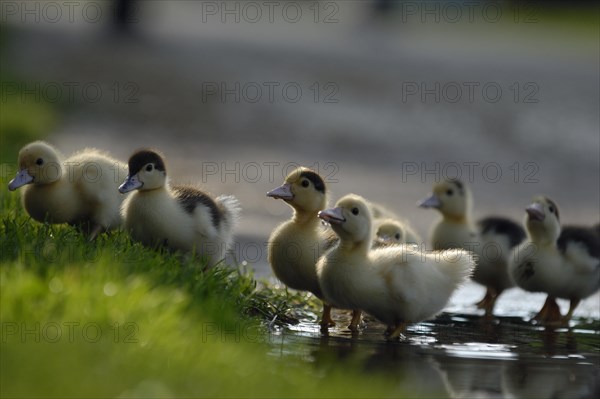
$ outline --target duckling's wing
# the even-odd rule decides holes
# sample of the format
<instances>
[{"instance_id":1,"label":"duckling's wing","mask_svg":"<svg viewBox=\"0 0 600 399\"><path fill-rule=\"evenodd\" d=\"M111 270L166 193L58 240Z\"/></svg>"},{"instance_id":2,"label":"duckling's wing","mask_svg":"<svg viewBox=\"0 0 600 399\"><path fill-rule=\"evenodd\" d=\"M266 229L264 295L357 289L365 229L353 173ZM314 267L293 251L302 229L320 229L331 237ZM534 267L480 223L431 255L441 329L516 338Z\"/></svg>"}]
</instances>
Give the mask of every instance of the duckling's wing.
<instances>
[{"instance_id":1,"label":"duckling's wing","mask_svg":"<svg viewBox=\"0 0 600 399\"><path fill-rule=\"evenodd\" d=\"M565 258L571 262L579 273L590 273L596 271L600 266L600 238L593 229L574 226L567 226L562 229L557 243L558 248Z\"/></svg>"},{"instance_id":2,"label":"duckling's wing","mask_svg":"<svg viewBox=\"0 0 600 399\"><path fill-rule=\"evenodd\" d=\"M216 202L207 194L195 187L184 185L172 186L173 195L185 212L191 215L194 214L198 207L204 207L210 213L211 221L211 227L217 230L222 221L223 216Z\"/></svg>"},{"instance_id":3,"label":"duckling's wing","mask_svg":"<svg viewBox=\"0 0 600 399\"><path fill-rule=\"evenodd\" d=\"M511 249L520 243L526 238L526 233L521 225L509 219L501 217L488 217L478 221L478 229L481 235L491 234L500 235L507 237Z\"/></svg>"}]
</instances>

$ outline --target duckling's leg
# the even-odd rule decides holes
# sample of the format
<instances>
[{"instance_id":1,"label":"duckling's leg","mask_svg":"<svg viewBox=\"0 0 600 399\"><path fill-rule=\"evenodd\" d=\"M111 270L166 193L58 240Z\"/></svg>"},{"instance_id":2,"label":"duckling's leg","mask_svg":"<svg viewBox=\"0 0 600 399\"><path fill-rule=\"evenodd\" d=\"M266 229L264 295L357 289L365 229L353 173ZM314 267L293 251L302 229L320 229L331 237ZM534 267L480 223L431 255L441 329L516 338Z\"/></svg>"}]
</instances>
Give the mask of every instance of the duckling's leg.
<instances>
[{"instance_id":1,"label":"duckling's leg","mask_svg":"<svg viewBox=\"0 0 600 399\"><path fill-rule=\"evenodd\" d=\"M478 309L485 309L485 316L489 318L493 315L493 310L495 306L496 301L498 297L502 291L497 289L493 287L487 287L486 293L484 297L477 305Z\"/></svg>"},{"instance_id":2,"label":"duckling's leg","mask_svg":"<svg viewBox=\"0 0 600 399\"><path fill-rule=\"evenodd\" d=\"M332 308L330 305L324 303L323 306L323 312L321 321L320 326L321 324L321 329L325 329L325 331L328 327L332 327L335 326L335 322L333 320L331 316L331 312Z\"/></svg>"},{"instance_id":3,"label":"duckling's leg","mask_svg":"<svg viewBox=\"0 0 600 399\"><path fill-rule=\"evenodd\" d=\"M387 337L388 340L392 340L398 338L406 329L409 323L403 322L397 324L394 330Z\"/></svg>"},{"instance_id":4,"label":"duckling's leg","mask_svg":"<svg viewBox=\"0 0 600 399\"><path fill-rule=\"evenodd\" d=\"M543 306L540 310L531 320L534 321L540 321L545 320L546 317L552 302L555 300L548 295L545 302Z\"/></svg>"},{"instance_id":5,"label":"duckling's leg","mask_svg":"<svg viewBox=\"0 0 600 399\"><path fill-rule=\"evenodd\" d=\"M491 289L490 287L487 287L485 295L483 299L476 303L477 308L482 309L486 309L490 300L492 296Z\"/></svg>"},{"instance_id":6,"label":"duckling's leg","mask_svg":"<svg viewBox=\"0 0 600 399\"><path fill-rule=\"evenodd\" d=\"M102 230L102 226L97 224L93 226L94 227L90 230L89 237L89 242L94 241L94 240L101 231Z\"/></svg>"},{"instance_id":7,"label":"duckling's leg","mask_svg":"<svg viewBox=\"0 0 600 399\"><path fill-rule=\"evenodd\" d=\"M538 314L531 320L535 320L549 326L557 326L561 324L562 316L558 305L555 298L548 296L548 297L543 307Z\"/></svg>"},{"instance_id":8,"label":"duckling's leg","mask_svg":"<svg viewBox=\"0 0 600 399\"><path fill-rule=\"evenodd\" d=\"M562 317L560 310L560 308L557 303L554 297L550 307L549 308L548 313L545 320L546 324L560 324Z\"/></svg>"},{"instance_id":9,"label":"duckling's leg","mask_svg":"<svg viewBox=\"0 0 600 399\"><path fill-rule=\"evenodd\" d=\"M350 325L349 324L348 329L356 333L359 329L358 328L359 323L360 325L361 318L361 314L362 314L361 310L356 310L356 309L352 311L352 317Z\"/></svg>"},{"instance_id":10,"label":"duckling's leg","mask_svg":"<svg viewBox=\"0 0 600 399\"><path fill-rule=\"evenodd\" d=\"M571 319L574 311L580 302L580 299L571 299L570 302L570 306L568 312L561 320L561 325L566 326L568 326Z\"/></svg>"}]
</instances>

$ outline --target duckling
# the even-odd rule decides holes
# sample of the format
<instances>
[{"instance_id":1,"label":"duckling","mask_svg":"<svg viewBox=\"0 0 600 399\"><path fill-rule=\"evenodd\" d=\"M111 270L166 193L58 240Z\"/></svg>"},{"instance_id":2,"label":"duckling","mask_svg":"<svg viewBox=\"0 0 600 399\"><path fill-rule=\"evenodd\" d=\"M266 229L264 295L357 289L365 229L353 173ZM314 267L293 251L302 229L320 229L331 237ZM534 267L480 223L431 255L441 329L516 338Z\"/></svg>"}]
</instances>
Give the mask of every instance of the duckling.
<instances>
[{"instance_id":1,"label":"duckling","mask_svg":"<svg viewBox=\"0 0 600 399\"><path fill-rule=\"evenodd\" d=\"M8 188L11 192L23 186L22 204L29 215L37 221L58 224L65 223L79 227L93 240L99 233L119 227L121 223L120 207L123 197L116 192L121 176L125 176L125 165L104 153L94 148L87 148L66 159L51 145L42 141L35 141L23 147L19 152L18 159L19 171L14 179L9 182Z\"/></svg>"},{"instance_id":2,"label":"duckling","mask_svg":"<svg viewBox=\"0 0 600 399\"><path fill-rule=\"evenodd\" d=\"M305 167L299 167L287 176L283 185L268 192L267 197L284 200L294 211L292 219L285 222L273 230L268 242L268 260L276 277L287 286L293 289L311 292L320 299L324 299L318 282L315 265L320 256L336 242L336 235L319 221L317 217L317 211L326 207L327 201L326 185L321 177L315 172ZM336 325L331 316L331 307L325 302L320 326L324 328Z\"/></svg>"},{"instance_id":3,"label":"duckling","mask_svg":"<svg viewBox=\"0 0 600 399\"><path fill-rule=\"evenodd\" d=\"M558 207L555 202L546 197L538 196L526 209L525 223L528 239L515 248L511 256L510 269L511 275L518 286L525 290L535 292L544 292L548 294L545 304L533 319L549 325L568 325L575 309L581 300L595 293L600 288L600 239L593 228L575 227L564 227L561 232ZM570 299L570 306L567 315L561 316L556 298Z\"/></svg>"},{"instance_id":4,"label":"duckling","mask_svg":"<svg viewBox=\"0 0 600 399\"><path fill-rule=\"evenodd\" d=\"M147 246L164 246L174 251L190 252L194 251L210 258L214 261L222 261L232 244L234 230L238 222L240 209L238 200L232 196L223 195L214 199L194 186L170 185L164 158L158 151L151 149L140 149L131 156L128 162L129 176L118 189L122 194L136 190L124 201L122 209L125 227L130 233L133 239Z\"/></svg>"},{"instance_id":5,"label":"duckling","mask_svg":"<svg viewBox=\"0 0 600 399\"><path fill-rule=\"evenodd\" d=\"M377 220L374 222L377 227L376 232L376 242L384 244L402 244L406 243L411 244L420 245L422 241L420 237L411 227L408 223L396 219L388 218L389 219Z\"/></svg>"},{"instance_id":6,"label":"duckling","mask_svg":"<svg viewBox=\"0 0 600 399\"><path fill-rule=\"evenodd\" d=\"M523 228L511 220L501 217L491 217L485 218L473 224L471 215L472 201L471 192L467 185L457 180L448 180L435 185L432 194L427 198L419 203L420 207L437 209L442 215L442 219L434 226L430 238L431 243L434 249L440 249L461 248L473 251L477 255L477 266L473 275L473 280L486 287L486 293L483 299L476 304L479 308L484 309L486 317L491 317L497 299L503 291L515 285L507 272L508 257L512 249L525 239L525 233Z\"/></svg>"},{"instance_id":7,"label":"duckling","mask_svg":"<svg viewBox=\"0 0 600 399\"><path fill-rule=\"evenodd\" d=\"M432 317L441 311L456 288L470 276L475 264L472 254L465 250L457 249L442 251L435 253L424 253L413 247L401 246L391 246L372 250L372 215L367 202L360 196L350 194L339 200L334 208L319 211L318 216L330 224L340 240L336 246L321 257L317 264L317 273L325 299L334 306L349 309L361 309L388 325L389 339L399 337L408 324L418 322Z\"/></svg>"}]
</instances>

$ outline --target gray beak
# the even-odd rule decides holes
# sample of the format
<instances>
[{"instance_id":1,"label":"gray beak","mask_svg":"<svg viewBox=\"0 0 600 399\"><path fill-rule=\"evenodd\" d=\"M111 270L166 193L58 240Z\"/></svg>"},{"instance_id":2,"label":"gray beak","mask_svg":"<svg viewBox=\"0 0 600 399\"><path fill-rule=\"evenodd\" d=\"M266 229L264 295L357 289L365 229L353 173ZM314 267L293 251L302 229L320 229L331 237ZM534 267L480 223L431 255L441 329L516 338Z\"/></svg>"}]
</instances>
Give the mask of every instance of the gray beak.
<instances>
[{"instance_id":1,"label":"gray beak","mask_svg":"<svg viewBox=\"0 0 600 399\"><path fill-rule=\"evenodd\" d=\"M434 194L433 194L428 197L420 202L417 203L418 206L424 208L440 208L442 204L438 197Z\"/></svg>"},{"instance_id":2,"label":"gray beak","mask_svg":"<svg viewBox=\"0 0 600 399\"><path fill-rule=\"evenodd\" d=\"M287 183L268 192L266 193L267 197L271 197L276 199L291 200L295 197L291 191L291 185Z\"/></svg>"},{"instance_id":3,"label":"gray beak","mask_svg":"<svg viewBox=\"0 0 600 399\"><path fill-rule=\"evenodd\" d=\"M343 215L342 207L338 207L336 208L332 208L323 210L318 212L318 217L328 223L333 224L343 224L346 220Z\"/></svg>"},{"instance_id":4,"label":"gray beak","mask_svg":"<svg viewBox=\"0 0 600 399\"><path fill-rule=\"evenodd\" d=\"M10 181L8 185L8 190L13 191L22 186L33 182L34 178L30 175L28 173L26 169L22 169L24 170L19 171L15 177L15 178Z\"/></svg>"},{"instance_id":5,"label":"gray beak","mask_svg":"<svg viewBox=\"0 0 600 399\"><path fill-rule=\"evenodd\" d=\"M526 211L530 220L544 221L545 218L545 214L544 209L542 205L536 202L533 203L526 207Z\"/></svg>"},{"instance_id":6,"label":"gray beak","mask_svg":"<svg viewBox=\"0 0 600 399\"><path fill-rule=\"evenodd\" d=\"M139 181L137 174L133 176L128 176L124 182L119 186L119 192L123 194L141 188L143 185L143 183Z\"/></svg>"}]
</instances>

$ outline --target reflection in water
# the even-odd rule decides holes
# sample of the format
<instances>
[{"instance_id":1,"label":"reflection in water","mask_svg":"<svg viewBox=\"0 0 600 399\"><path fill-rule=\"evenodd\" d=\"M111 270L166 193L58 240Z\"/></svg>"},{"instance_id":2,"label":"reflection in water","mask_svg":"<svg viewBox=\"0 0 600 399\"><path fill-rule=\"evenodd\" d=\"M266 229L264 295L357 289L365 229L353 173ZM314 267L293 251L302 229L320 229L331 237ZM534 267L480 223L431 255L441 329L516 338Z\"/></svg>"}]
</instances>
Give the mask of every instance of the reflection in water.
<instances>
[{"instance_id":1,"label":"reflection in water","mask_svg":"<svg viewBox=\"0 0 600 399\"><path fill-rule=\"evenodd\" d=\"M443 365L442 369L445 383L450 397L455 398L500 398L504 397L501 383L502 372L505 362L499 361L489 361L478 359L473 359L467 360L463 358L455 358L441 355L438 359Z\"/></svg>"},{"instance_id":2,"label":"reflection in water","mask_svg":"<svg viewBox=\"0 0 600 399\"><path fill-rule=\"evenodd\" d=\"M516 398L597 398L599 393L598 378L598 364L592 364L588 362L567 361L558 363L549 359L524 359L509 363L505 368L503 374L503 383L506 394Z\"/></svg>"},{"instance_id":3,"label":"reflection in water","mask_svg":"<svg viewBox=\"0 0 600 399\"><path fill-rule=\"evenodd\" d=\"M315 365L321 375L327 376L328 369L354 368L390 379L398 386L398 392L411 392L420 397L485 398L594 398L599 391L600 334L597 320L588 325L580 324L574 328L554 330L534 326L516 317L507 317L485 321L477 316L461 314L444 314L432 321L411 326L399 342L386 342L383 338L384 326L367 318L364 327L358 335L343 328L348 322L341 314L339 326L322 335L314 322L305 322L285 329L272 338L272 355L283 358L289 356L298 357Z\"/></svg>"}]
</instances>

